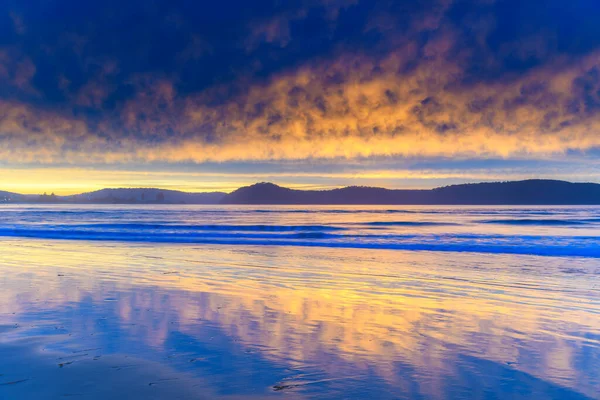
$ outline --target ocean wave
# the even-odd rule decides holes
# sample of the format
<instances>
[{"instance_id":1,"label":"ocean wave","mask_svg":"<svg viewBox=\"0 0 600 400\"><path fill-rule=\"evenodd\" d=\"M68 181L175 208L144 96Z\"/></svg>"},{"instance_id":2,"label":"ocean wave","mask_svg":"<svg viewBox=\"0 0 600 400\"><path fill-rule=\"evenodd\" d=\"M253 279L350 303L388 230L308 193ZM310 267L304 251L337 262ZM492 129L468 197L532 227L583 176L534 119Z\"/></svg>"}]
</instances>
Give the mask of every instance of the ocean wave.
<instances>
[{"instance_id":1,"label":"ocean wave","mask_svg":"<svg viewBox=\"0 0 600 400\"><path fill-rule=\"evenodd\" d=\"M36 228L30 229L24 228L0 229L0 237L18 237L68 239L74 239L140 241L176 242L183 241L185 242L208 239L234 238L241 239L309 239L342 238L346 236L330 234L320 231L311 231L283 233L283 231L274 231L264 233L248 232L193 232L189 231L185 232L137 231L121 230L117 231L101 230L81 230L64 227L50 229Z\"/></svg>"},{"instance_id":2,"label":"ocean wave","mask_svg":"<svg viewBox=\"0 0 600 400\"><path fill-rule=\"evenodd\" d=\"M346 228L329 225L269 225L261 224L257 225L247 224L248 225L240 224L233 225L221 224L204 224L200 225L188 224L141 223L97 223L93 224L76 224L64 225L70 228L103 229L135 230L163 230L176 231L180 230L185 231L226 231L249 232L282 232L299 231L303 232L318 231L341 231L346 229Z\"/></svg>"},{"instance_id":3,"label":"ocean wave","mask_svg":"<svg viewBox=\"0 0 600 400\"><path fill-rule=\"evenodd\" d=\"M372 222L368 222L362 223L363 225L374 226L440 226L459 225L455 223L440 222L420 221L374 221Z\"/></svg>"},{"instance_id":4,"label":"ocean wave","mask_svg":"<svg viewBox=\"0 0 600 400\"><path fill-rule=\"evenodd\" d=\"M494 219L490 220L481 220L476 222L487 224L517 225L528 225L551 226L571 226L584 225L595 222L599 222L595 219L577 220L573 219Z\"/></svg>"},{"instance_id":5,"label":"ocean wave","mask_svg":"<svg viewBox=\"0 0 600 400\"><path fill-rule=\"evenodd\" d=\"M374 249L452 252L464 252L573 257L587 257L600 258L600 242L597 237L531 236L481 235L474 234L410 235L362 235L329 233L321 231L244 233L222 232L181 232L135 231L80 230L63 227L59 229L26 228L0 229L0 237L47 239L109 241L152 243L276 246L289 246Z\"/></svg>"},{"instance_id":6,"label":"ocean wave","mask_svg":"<svg viewBox=\"0 0 600 400\"><path fill-rule=\"evenodd\" d=\"M235 210L236 212L253 213L294 214L298 213L301 214L369 214L413 214L420 213L420 211L413 210L391 209L350 209L346 210L342 209L279 209L269 210L260 209L256 210Z\"/></svg>"}]
</instances>

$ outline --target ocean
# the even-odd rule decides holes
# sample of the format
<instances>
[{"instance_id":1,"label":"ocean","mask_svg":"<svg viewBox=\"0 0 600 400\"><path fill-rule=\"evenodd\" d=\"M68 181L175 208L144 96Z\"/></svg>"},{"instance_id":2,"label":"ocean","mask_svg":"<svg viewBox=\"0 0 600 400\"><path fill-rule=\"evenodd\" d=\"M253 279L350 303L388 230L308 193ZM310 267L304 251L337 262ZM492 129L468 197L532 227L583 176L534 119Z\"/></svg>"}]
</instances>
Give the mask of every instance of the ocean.
<instances>
[{"instance_id":1,"label":"ocean","mask_svg":"<svg viewBox=\"0 0 600 400\"><path fill-rule=\"evenodd\" d=\"M600 399L600 207L248 206L125 205L1 205L0 210L0 399L116 398L131 399L264 399Z\"/></svg>"}]
</instances>

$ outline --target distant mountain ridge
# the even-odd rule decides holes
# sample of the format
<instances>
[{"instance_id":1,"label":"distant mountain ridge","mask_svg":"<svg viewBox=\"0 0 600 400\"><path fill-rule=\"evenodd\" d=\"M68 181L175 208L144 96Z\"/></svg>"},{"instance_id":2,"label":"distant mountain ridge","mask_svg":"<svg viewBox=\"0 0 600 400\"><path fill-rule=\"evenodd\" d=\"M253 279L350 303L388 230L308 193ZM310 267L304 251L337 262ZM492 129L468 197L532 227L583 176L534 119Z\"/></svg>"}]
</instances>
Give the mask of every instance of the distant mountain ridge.
<instances>
[{"instance_id":1,"label":"distant mountain ridge","mask_svg":"<svg viewBox=\"0 0 600 400\"><path fill-rule=\"evenodd\" d=\"M5 191L0 191L0 203L5 202L6 202L10 199L15 199L22 200L27 196L16 193Z\"/></svg>"},{"instance_id":2,"label":"distant mountain ridge","mask_svg":"<svg viewBox=\"0 0 600 400\"><path fill-rule=\"evenodd\" d=\"M269 183L260 183L238 189L223 198L222 203L227 204L295 204L350 205L354 204L409 205L522 205L600 204L600 184L588 183L574 183L552 180L526 180L523 181L463 184L422 190L388 189L372 187L353 186L329 190L296 190L282 187Z\"/></svg>"},{"instance_id":3,"label":"distant mountain ridge","mask_svg":"<svg viewBox=\"0 0 600 400\"><path fill-rule=\"evenodd\" d=\"M227 193L221 192L187 192L172 190L152 188L116 188L114 189L102 189L97 191L75 195L67 196L62 196L65 200L70 202L111 203L156 203L179 204L218 204Z\"/></svg>"},{"instance_id":4,"label":"distant mountain ridge","mask_svg":"<svg viewBox=\"0 0 600 400\"><path fill-rule=\"evenodd\" d=\"M531 179L522 181L492 182L453 185L432 189L389 189L374 187L355 186L326 190L301 190L286 188L270 183L264 182L242 187L228 194L221 192L193 193L180 191L152 188L134 188L104 189L93 192L67 196L41 195L25 195L0 191L0 203L64 203L87 204L193 204L304 205L470 205L600 205L600 184L592 183L572 183L563 181Z\"/></svg>"}]
</instances>

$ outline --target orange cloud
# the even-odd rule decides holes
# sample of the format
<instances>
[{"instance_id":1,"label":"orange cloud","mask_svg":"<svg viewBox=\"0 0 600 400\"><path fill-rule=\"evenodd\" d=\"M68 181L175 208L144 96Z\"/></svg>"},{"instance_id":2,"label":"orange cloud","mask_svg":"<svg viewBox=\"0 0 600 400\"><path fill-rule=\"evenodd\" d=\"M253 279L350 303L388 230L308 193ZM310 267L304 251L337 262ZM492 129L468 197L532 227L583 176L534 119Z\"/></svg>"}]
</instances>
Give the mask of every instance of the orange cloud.
<instances>
[{"instance_id":1,"label":"orange cloud","mask_svg":"<svg viewBox=\"0 0 600 400\"><path fill-rule=\"evenodd\" d=\"M147 161L186 162L245 160L291 160L397 156L526 157L563 153L568 150L586 150L600 146L600 114L594 111L600 104L600 80L593 78L600 67L600 53L595 53L577 61L557 59L553 64L540 67L510 80L463 83L464 64L460 55L452 57L455 41L450 30L435 37L422 49L427 62L405 72L418 49L409 42L379 61L361 56L343 56L333 61L310 64L275 76L263 83L248 84L237 96L224 96L232 88L220 86L189 96L180 95L174 81L149 75L139 76L133 83L137 94L92 129L83 117L39 111L17 102L3 102L0 134L4 144L0 156L9 162L35 160L43 162L100 163ZM92 105L102 101L108 93L93 86L82 88L82 99Z\"/></svg>"}]
</instances>

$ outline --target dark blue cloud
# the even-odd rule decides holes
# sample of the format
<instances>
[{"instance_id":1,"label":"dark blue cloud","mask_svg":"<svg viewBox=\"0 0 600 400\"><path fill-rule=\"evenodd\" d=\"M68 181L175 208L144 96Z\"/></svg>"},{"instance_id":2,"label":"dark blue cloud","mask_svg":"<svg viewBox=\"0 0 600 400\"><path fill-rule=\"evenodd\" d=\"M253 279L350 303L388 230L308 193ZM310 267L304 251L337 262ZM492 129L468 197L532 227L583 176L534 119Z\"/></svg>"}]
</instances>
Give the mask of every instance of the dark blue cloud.
<instances>
[{"instance_id":1,"label":"dark blue cloud","mask_svg":"<svg viewBox=\"0 0 600 400\"><path fill-rule=\"evenodd\" d=\"M457 1L447 6L435 0L413 1L299 2L257 1L120 1L112 0L91 2L34 0L25 2L11 0L0 5L0 45L31 59L37 69L32 83L48 105L71 102L70 95L101 75L105 63L115 62L118 69L101 83L113 86L110 95L103 99L102 106L109 108L117 106L118 101L133 96L132 77L141 74L155 74L174 80L179 94L193 93L218 84L248 82L265 79L275 73L312 61L348 53L362 53L374 57L387 55L401 41L410 41L422 49L429 36L438 29L451 27L458 37L453 55L466 54L466 80L496 79L523 72L562 55L573 57L588 53L600 46L599 3L588 0L533 2L515 0L495 1ZM407 67L428 61L421 51L411 60L407 60Z\"/></svg>"},{"instance_id":2,"label":"dark blue cloud","mask_svg":"<svg viewBox=\"0 0 600 400\"><path fill-rule=\"evenodd\" d=\"M96 146L116 147L121 139L153 146L180 141L216 144L253 126L256 134L276 143L284 141L293 120L301 122L308 138L329 136L398 136L424 130L437 137L446 138L485 128L502 134L527 136L532 129L541 134L583 125L600 107L600 68L584 61L600 48L600 3L588 0L534 2L515 0L347 0L261 1L121 0L89 1L71 0L7 0L0 4L0 100L11 105L9 129L32 133L30 142L43 143L38 134L43 131L65 150L79 149L87 137L79 134L82 122L86 132L105 142ZM408 122L354 122L355 133L332 122L371 111L388 114L406 105ZM370 82L383 86L388 78L390 87L380 87L381 97L368 89L352 100L358 109L350 109L348 89ZM552 75L581 64L578 75L562 86ZM272 84L294 75L285 85L285 93L278 93ZM303 84L298 75L307 70L313 83ZM248 93L260 92L265 87L265 99L250 98ZM403 92L402 80L417 82ZM592 146L579 137L577 148ZM29 121L30 116L43 116L44 121ZM535 112L536 121L522 117ZM499 95L504 86L513 92ZM0 137L18 134L0 131ZM218 124L235 121L225 129ZM532 71L541 71L538 81ZM512 115L520 115L521 120L513 121ZM480 95L480 85L488 88Z\"/></svg>"}]
</instances>

